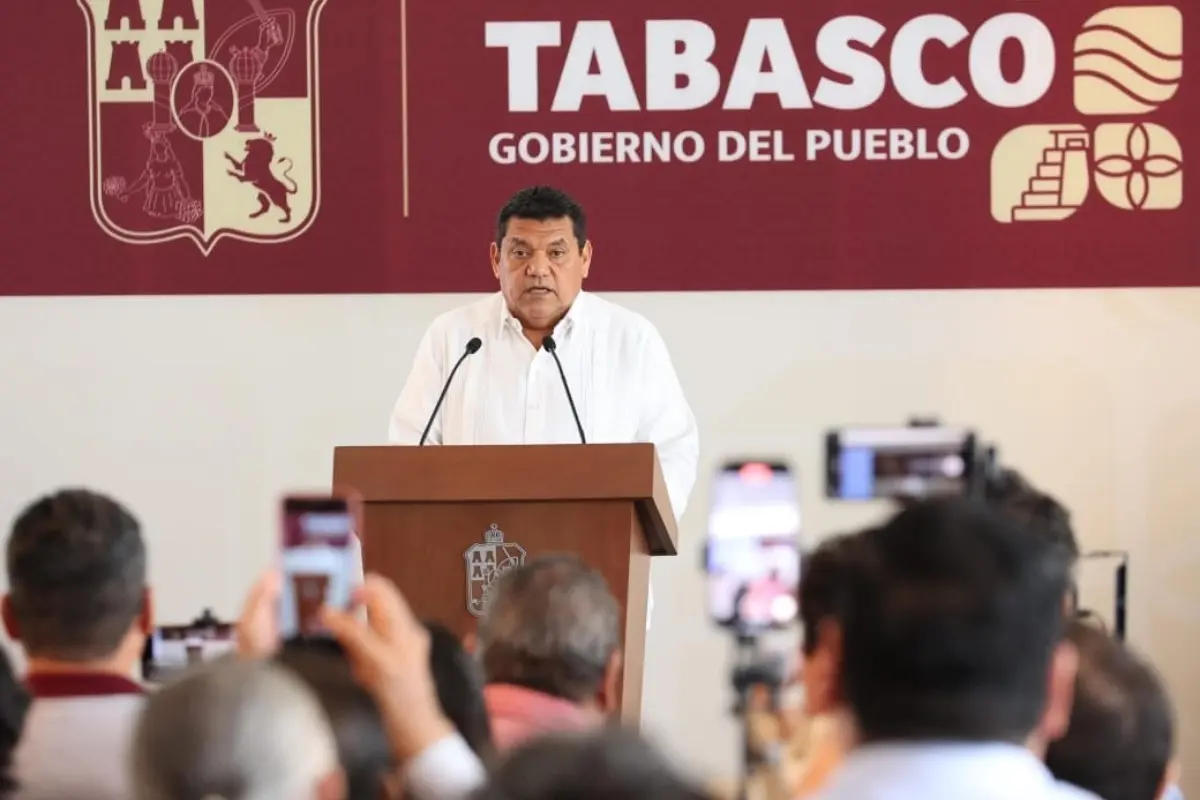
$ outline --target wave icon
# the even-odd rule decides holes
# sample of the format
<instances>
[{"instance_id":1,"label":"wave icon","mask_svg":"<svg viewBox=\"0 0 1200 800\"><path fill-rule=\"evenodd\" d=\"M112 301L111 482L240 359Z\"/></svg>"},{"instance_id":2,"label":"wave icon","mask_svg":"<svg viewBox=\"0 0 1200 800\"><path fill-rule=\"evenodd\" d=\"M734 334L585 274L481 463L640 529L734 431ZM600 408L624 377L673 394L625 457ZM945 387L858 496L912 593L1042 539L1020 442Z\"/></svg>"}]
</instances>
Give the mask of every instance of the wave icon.
<instances>
[{"instance_id":1,"label":"wave icon","mask_svg":"<svg viewBox=\"0 0 1200 800\"><path fill-rule=\"evenodd\" d=\"M1076 37L1074 48L1074 93L1076 109L1081 113L1093 115L1136 115L1151 112L1169 100L1177 93L1182 76L1183 60L1182 46L1183 24L1181 12L1172 6L1116 7L1103 10L1091 17Z\"/></svg>"}]
</instances>

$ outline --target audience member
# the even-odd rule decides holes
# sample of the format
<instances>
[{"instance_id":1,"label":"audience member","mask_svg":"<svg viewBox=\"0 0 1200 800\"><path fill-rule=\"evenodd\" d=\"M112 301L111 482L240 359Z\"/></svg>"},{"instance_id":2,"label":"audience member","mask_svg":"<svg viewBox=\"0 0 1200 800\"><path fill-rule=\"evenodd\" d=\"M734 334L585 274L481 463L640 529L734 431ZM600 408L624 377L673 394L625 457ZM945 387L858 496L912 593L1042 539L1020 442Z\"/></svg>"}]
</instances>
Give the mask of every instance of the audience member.
<instances>
[{"instance_id":1,"label":"audience member","mask_svg":"<svg viewBox=\"0 0 1200 800\"><path fill-rule=\"evenodd\" d=\"M367 575L360 592L368 622L364 625L354 611L324 610L324 622L344 649L358 681L376 699L396 760L404 774L404 792L421 800L459 800L482 786L487 778L482 763L443 712L429 665L429 632L414 615L394 583L377 575Z\"/></svg>"},{"instance_id":2,"label":"audience member","mask_svg":"<svg viewBox=\"0 0 1200 800\"><path fill-rule=\"evenodd\" d=\"M13 761L21 798L125 800L130 796L125 766L131 731L144 700L142 687L134 681L146 637L152 629L152 605L146 579L146 550L137 520L115 500L84 489L62 491L35 501L17 517L7 544L8 595L3 600L3 619L9 635L24 646L28 666L27 685L34 699Z\"/></svg>"},{"instance_id":3,"label":"audience member","mask_svg":"<svg viewBox=\"0 0 1200 800\"><path fill-rule=\"evenodd\" d=\"M484 692L496 747L502 752L535 735L558 730L579 730L601 725L616 709L616 691L621 669L619 607L602 576L573 555L538 557L498 578L489 605L478 631L478 654L487 683Z\"/></svg>"},{"instance_id":4,"label":"audience member","mask_svg":"<svg viewBox=\"0 0 1200 800\"><path fill-rule=\"evenodd\" d=\"M0 649L0 798L12 797L17 785L13 775L13 757L21 735L29 705L29 695L17 680L10 660L4 651Z\"/></svg>"},{"instance_id":5,"label":"audience member","mask_svg":"<svg viewBox=\"0 0 1200 800\"><path fill-rule=\"evenodd\" d=\"M841 684L842 634L841 617L846 604L847 571L853 568L860 537L853 535L840 535L824 540L805 560L799 590L803 661L801 675L804 687L805 709L812 722L808 750L796 789L798 797L805 797L819 790L843 759L852 742L852 721L843 701Z\"/></svg>"},{"instance_id":6,"label":"audience member","mask_svg":"<svg viewBox=\"0 0 1200 800\"><path fill-rule=\"evenodd\" d=\"M1079 665L1069 726L1066 735L1048 745L1046 763L1056 778L1089 790L1105 800L1159 800L1173 783L1174 722L1170 701L1156 671L1120 642L1092 626L1076 621L1070 625L1068 637L1079 650Z\"/></svg>"},{"instance_id":7,"label":"audience member","mask_svg":"<svg viewBox=\"0 0 1200 800\"><path fill-rule=\"evenodd\" d=\"M303 681L321 704L336 741L339 762L346 781L346 800L377 800L394 792L393 782L397 767L380 712L371 694L356 681L344 652L336 640L325 638L310 638L290 641L284 644L275 661L289 670Z\"/></svg>"},{"instance_id":8,"label":"audience member","mask_svg":"<svg viewBox=\"0 0 1200 800\"><path fill-rule=\"evenodd\" d=\"M1062 600L1069 582L1069 558L1045 537L984 504L956 498L913 504L880 527L863 532L861 557L846 575L847 595L842 617L841 691L854 717L856 745L819 796L833 800L972 798L978 800L1092 798L1088 792L1057 782L1033 751L1066 731L1077 660L1075 648L1063 640Z\"/></svg>"},{"instance_id":9,"label":"audience member","mask_svg":"<svg viewBox=\"0 0 1200 800\"><path fill-rule=\"evenodd\" d=\"M430 666L441 708L473 751L486 763L493 759L493 746L489 718L483 694L483 679L478 665L451 631L440 624L425 622L430 638Z\"/></svg>"},{"instance_id":10,"label":"audience member","mask_svg":"<svg viewBox=\"0 0 1200 800\"><path fill-rule=\"evenodd\" d=\"M355 680L344 650L335 639L319 637L295 639L285 643L276 658L277 662L294 672L314 693L324 709L338 744L339 760L347 782L347 800L378 800L383 796L398 796L397 766L380 711L370 693ZM440 625L424 623L430 637L430 668L442 710L480 760L489 761L492 755L490 731L477 667L452 632Z\"/></svg>"},{"instance_id":11,"label":"audience member","mask_svg":"<svg viewBox=\"0 0 1200 800\"><path fill-rule=\"evenodd\" d=\"M281 667L265 662L228 657L204 664L164 687L149 699L136 729L132 752L133 798L144 800L341 800L345 796L335 740L318 701L299 679Z\"/></svg>"},{"instance_id":12,"label":"audience member","mask_svg":"<svg viewBox=\"0 0 1200 800\"><path fill-rule=\"evenodd\" d=\"M558 733L530 741L510 753L497 769L489 786L475 795L475 800L655 800L704 800L705 794L681 778L654 748L635 733L616 727L586 732Z\"/></svg>"},{"instance_id":13,"label":"audience member","mask_svg":"<svg viewBox=\"0 0 1200 800\"><path fill-rule=\"evenodd\" d=\"M358 684L370 693L379 712L391 749L392 759L403 777L394 787L422 800L460 800L485 782L486 775L481 762L441 709L430 667L430 638L428 630L416 619L401 594L389 580L369 574L356 594L368 621L364 625L357 606L351 610L322 609L322 621L342 649ZM256 661L272 657L279 650L278 611L280 576L273 570L264 575L250 592L238 623L238 653L243 660Z\"/></svg>"}]
</instances>

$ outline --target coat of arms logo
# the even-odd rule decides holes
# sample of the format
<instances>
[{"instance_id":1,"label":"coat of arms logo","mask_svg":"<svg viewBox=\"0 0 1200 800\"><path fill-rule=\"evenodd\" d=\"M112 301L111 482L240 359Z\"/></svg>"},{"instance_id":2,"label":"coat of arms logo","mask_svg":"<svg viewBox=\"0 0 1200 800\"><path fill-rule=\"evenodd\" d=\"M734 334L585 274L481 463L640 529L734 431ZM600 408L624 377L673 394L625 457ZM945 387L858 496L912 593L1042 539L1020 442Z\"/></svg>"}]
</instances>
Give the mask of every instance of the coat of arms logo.
<instances>
[{"instance_id":1,"label":"coat of arms logo","mask_svg":"<svg viewBox=\"0 0 1200 800\"><path fill-rule=\"evenodd\" d=\"M473 616L480 617L485 613L495 581L506 572L521 566L525 563L527 552L521 545L511 542L505 542L505 533L492 523L485 533L483 542L472 545L465 553L467 584L467 609Z\"/></svg>"},{"instance_id":2,"label":"coat of arms logo","mask_svg":"<svg viewBox=\"0 0 1200 800\"><path fill-rule=\"evenodd\" d=\"M182 238L192 239L207 256L222 237L254 242L281 242L300 236L311 224L319 208L318 23L326 0L269 0L270 9L260 0L76 0L88 20L91 205L97 223L111 236L126 243L147 244Z\"/></svg>"}]
</instances>

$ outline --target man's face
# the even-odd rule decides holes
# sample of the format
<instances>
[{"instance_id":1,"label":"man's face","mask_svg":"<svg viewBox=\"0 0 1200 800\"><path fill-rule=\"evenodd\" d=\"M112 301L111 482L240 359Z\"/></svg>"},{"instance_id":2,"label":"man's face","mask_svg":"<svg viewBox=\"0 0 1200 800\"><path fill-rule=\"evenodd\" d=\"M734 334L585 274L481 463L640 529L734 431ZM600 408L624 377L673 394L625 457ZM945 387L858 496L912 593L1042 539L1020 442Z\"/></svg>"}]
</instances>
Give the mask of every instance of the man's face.
<instances>
[{"instance_id":1,"label":"man's face","mask_svg":"<svg viewBox=\"0 0 1200 800\"><path fill-rule=\"evenodd\" d=\"M540 221L512 217L508 222L506 234L500 246L492 243L491 254L493 269L511 313L528 328L546 330L552 328L565 314L577 296L589 271L592 249L590 241L581 249L574 233L571 218L566 217Z\"/></svg>"}]
</instances>

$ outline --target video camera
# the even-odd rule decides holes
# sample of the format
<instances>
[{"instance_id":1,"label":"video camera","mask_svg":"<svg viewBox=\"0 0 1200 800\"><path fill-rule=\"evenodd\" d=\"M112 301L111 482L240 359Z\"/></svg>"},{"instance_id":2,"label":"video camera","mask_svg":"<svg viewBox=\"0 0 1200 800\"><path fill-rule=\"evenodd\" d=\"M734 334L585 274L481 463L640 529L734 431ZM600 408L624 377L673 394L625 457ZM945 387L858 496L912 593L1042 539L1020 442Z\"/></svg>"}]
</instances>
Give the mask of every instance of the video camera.
<instances>
[{"instance_id":1,"label":"video camera","mask_svg":"<svg viewBox=\"0 0 1200 800\"><path fill-rule=\"evenodd\" d=\"M971 428L942 425L937 419L913 418L907 425L898 427L851 427L828 431L825 441L826 497L841 501L863 501L879 499L910 500L949 495L984 496L989 485L1000 473L997 446L987 444Z\"/></svg>"}]
</instances>

